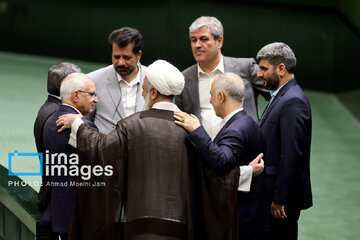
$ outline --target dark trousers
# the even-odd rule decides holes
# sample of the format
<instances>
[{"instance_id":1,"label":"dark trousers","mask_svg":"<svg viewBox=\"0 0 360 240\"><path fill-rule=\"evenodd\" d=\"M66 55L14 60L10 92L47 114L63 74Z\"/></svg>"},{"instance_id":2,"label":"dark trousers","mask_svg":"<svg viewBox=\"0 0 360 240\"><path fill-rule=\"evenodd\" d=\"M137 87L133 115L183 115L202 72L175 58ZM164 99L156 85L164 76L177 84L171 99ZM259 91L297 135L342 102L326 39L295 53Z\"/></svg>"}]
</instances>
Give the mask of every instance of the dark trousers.
<instances>
[{"instance_id":1,"label":"dark trousers","mask_svg":"<svg viewBox=\"0 0 360 240\"><path fill-rule=\"evenodd\" d=\"M287 216L287 218L283 219L276 219L272 217L271 221L272 229L271 236L270 240L297 240L298 232L298 222L297 224L300 214L300 210L298 209L290 209L285 207L285 211Z\"/></svg>"}]
</instances>

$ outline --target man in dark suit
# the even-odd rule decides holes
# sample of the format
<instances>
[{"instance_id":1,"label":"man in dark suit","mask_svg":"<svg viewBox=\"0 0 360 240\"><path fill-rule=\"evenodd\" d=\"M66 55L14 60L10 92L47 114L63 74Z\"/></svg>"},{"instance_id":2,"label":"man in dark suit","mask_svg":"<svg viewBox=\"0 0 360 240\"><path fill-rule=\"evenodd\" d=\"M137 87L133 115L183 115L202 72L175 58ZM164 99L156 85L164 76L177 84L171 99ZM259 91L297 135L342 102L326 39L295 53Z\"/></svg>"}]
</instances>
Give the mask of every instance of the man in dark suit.
<instances>
[{"instance_id":1,"label":"man in dark suit","mask_svg":"<svg viewBox=\"0 0 360 240\"><path fill-rule=\"evenodd\" d=\"M264 152L265 144L259 126L243 109L242 103L244 98L244 86L240 77L233 73L226 73L216 76L212 84L210 93L211 97L210 101L217 115L223 119L221 124L222 128L213 141L201 125L197 117L183 112L175 113L176 123L186 129L189 133L187 139L202 156L203 161L207 164L215 171L221 175L228 173L237 166L249 164L259 153ZM270 216L266 210L266 190L264 173L252 180L250 193L238 192L237 201L237 206L239 225L239 239L265 239L265 233L270 231Z\"/></svg>"},{"instance_id":2,"label":"man in dark suit","mask_svg":"<svg viewBox=\"0 0 360 240\"><path fill-rule=\"evenodd\" d=\"M58 110L61 103L60 94L60 87L61 83L66 76L72 73L77 72L81 72L81 68L76 65L71 63L64 62L55 65L51 67L48 73L47 85L48 97L44 104L41 106L34 124L34 134L36 146L39 153L45 153L44 149L43 140L43 127L48 118L52 115ZM49 200L50 196L49 188L44 184L51 179L43 175L42 181L42 185L38 197L38 204L40 209L45 209L46 204Z\"/></svg>"},{"instance_id":3,"label":"man in dark suit","mask_svg":"<svg viewBox=\"0 0 360 240\"><path fill-rule=\"evenodd\" d=\"M293 71L296 65L296 58L289 46L283 43L271 43L262 48L257 55L257 59L259 62L259 68L258 77L263 79L265 88L272 90L272 97L265 110L260 121L260 126L267 145L267 150L265 156L265 161L266 165L265 169L267 186L269 191L269 199L271 203L272 225L273 230L272 235L272 239L284 239L288 240L297 239L298 226L297 223L302 209L306 209L312 206L312 196L310 180L310 153L312 121L310 104L307 98L295 79Z\"/></svg>"},{"instance_id":4,"label":"man in dark suit","mask_svg":"<svg viewBox=\"0 0 360 240\"><path fill-rule=\"evenodd\" d=\"M212 81L216 75L227 72L234 72L242 78L244 85L244 99L243 103L244 111L258 123L257 102L257 94L261 94L267 99L271 98L269 92L263 88L262 81L256 77L258 66L253 58L236 58L226 57L221 54L221 50L224 38L223 33L223 27L220 21L214 17L202 16L195 20L189 28L192 52L197 63L186 69L182 72L185 77L185 86L183 92L179 95L175 97L175 103L182 111L196 115L200 120L201 124L212 139L214 138L220 129L219 125L222 119L217 117L212 106L209 102L210 98L210 88ZM263 167L260 165L253 165L253 168L246 166L241 166L241 186L250 186L252 171ZM249 190L244 188L241 190Z\"/></svg>"},{"instance_id":5,"label":"man in dark suit","mask_svg":"<svg viewBox=\"0 0 360 240\"><path fill-rule=\"evenodd\" d=\"M92 111L94 104L98 101L96 96L95 85L91 79L84 74L80 73L74 73L67 76L61 84L60 93L62 101L58 111L53 114L44 124L43 139L44 148L51 160L51 166L56 165L64 165L69 169L69 160L77 150L68 144L70 136L70 130L64 131L60 133L58 131L59 127L56 126L56 122L59 116L68 113L85 115ZM74 177L59 171L51 174L51 181L44 183L51 188L50 200L46 204L46 208L41 221L41 225L50 225L52 232L52 238L57 239L59 235L63 239L67 239L67 234L69 230L72 214L72 210L74 202L75 190L71 182L75 181ZM85 120L87 124L97 129L93 123ZM67 157L68 161L64 162L63 158L64 153ZM50 174L44 170L45 176Z\"/></svg>"}]
</instances>

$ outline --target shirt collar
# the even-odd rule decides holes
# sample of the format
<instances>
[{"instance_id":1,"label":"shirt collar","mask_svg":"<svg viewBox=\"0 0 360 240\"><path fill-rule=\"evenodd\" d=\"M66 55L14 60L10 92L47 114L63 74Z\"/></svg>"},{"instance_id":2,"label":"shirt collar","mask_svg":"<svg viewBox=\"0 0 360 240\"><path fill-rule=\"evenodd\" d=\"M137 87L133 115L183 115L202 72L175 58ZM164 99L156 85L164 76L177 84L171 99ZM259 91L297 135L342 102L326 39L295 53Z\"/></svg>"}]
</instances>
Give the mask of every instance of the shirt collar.
<instances>
[{"instance_id":1,"label":"shirt collar","mask_svg":"<svg viewBox=\"0 0 360 240\"><path fill-rule=\"evenodd\" d=\"M243 110L243 108L240 108L235 110L229 114L224 118L223 119L220 124L221 128L237 113Z\"/></svg>"},{"instance_id":2,"label":"shirt collar","mask_svg":"<svg viewBox=\"0 0 360 240\"><path fill-rule=\"evenodd\" d=\"M122 78L120 74L116 72L116 75L119 83L122 82L126 83L128 86L132 86L137 84L140 83L140 74L141 70L140 65L140 61L139 63L138 61L137 66L139 70L135 78L129 83L124 79Z\"/></svg>"},{"instance_id":3,"label":"shirt collar","mask_svg":"<svg viewBox=\"0 0 360 240\"><path fill-rule=\"evenodd\" d=\"M271 97L274 98L275 98L275 97L279 92L281 89L282 88L290 81L288 81L285 83L280 87L276 90L275 91L271 91Z\"/></svg>"},{"instance_id":4,"label":"shirt collar","mask_svg":"<svg viewBox=\"0 0 360 240\"><path fill-rule=\"evenodd\" d=\"M155 103L152 107L152 109L156 109L163 110L173 111L176 112L181 110L173 103L169 102L159 102Z\"/></svg>"},{"instance_id":5,"label":"shirt collar","mask_svg":"<svg viewBox=\"0 0 360 240\"><path fill-rule=\"evenodd\" d=\"M75 109L78 114L82 114L78 109L71 105L64 103L61 104L67 106L68 106L74 109L74 111Z\"/></svg>"},{"instance_id":6,"label":"shirt collar","mask_svg":"<svg viewBox=\"0 0 360 240\"><path fill-rule=\"evenodd\" d=\"M60 100L61 100L61 97L53 94L48 94L48 95L56 98Z\"/></svg>"},{"instance_id":7,"label":"shirt collar","mask_svg":"<svg viewBox=\"0 0 360 240\"><path fill-rule=\"evenodd\" d=\"M223 55L221 53L221 58L219 64L213 69L211 73L213 73L217 71L222 72L220 73L224 73L225 72L224 67ZM201 74L210 75L208 74L202 70L198 62L197 64L197 68L198 78L200 78L200 74Z\"/></svg>"}]
</instances>

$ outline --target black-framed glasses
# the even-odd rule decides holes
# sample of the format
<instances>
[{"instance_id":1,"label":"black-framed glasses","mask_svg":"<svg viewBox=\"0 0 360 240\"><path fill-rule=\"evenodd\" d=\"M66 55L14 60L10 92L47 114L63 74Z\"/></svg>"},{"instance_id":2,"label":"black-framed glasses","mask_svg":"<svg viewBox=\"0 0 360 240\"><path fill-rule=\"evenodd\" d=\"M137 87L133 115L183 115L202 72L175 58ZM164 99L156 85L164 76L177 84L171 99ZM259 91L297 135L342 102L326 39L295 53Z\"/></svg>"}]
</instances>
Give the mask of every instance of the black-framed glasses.
<instances>
[{"instance_id":1,"label":"black-framed glasses","mask_svg":"<svg viewBox=\"0 0 360 240\"><path fill-rule=\"evenodd\" d=\"M97 97L97 96L96 92L89 92L81 90L77 90L82 93L86 93L93 97Z\"/></svg>"}]
</instances>

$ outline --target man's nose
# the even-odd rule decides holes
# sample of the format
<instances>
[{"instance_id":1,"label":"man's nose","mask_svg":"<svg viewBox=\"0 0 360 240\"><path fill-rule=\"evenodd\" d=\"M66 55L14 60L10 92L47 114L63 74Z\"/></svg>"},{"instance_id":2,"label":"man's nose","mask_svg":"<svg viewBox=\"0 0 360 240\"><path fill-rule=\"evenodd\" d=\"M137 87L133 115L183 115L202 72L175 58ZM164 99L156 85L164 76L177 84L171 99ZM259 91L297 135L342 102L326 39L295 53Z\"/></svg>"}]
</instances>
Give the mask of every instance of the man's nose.
<instances>
[{"instance_id":1,"label":"man's nose","mask_svg":"<svg viewBox=\"0 0 360 240\"><path fill-rule=\"evenodd\" d=\"M263 77L263 73L260 71L258 71L257 76L258 78L262 78Z\"/></svg>"},{"instance_id":2,"label":"man's nose","mask_svg":"<svg viewBox=\"0 0 360 240\"><path fill-rule=\"evenodd\" d=\"M202 46L201 43L201 41L199 39L197 40L196 41L194 44L195 47L198 48Z\"/></svg>"},{"instance_id":3,"label":"man's nose","mask_svg":"<svg viewBox=\"0 0 360 240\"><path fill-rule=\"evenodd\" d=\"M118 63L118 65L125 65L125 60L123 58L119 58Z\"/></svg>"},{"instance_id":4,"label":"man's nose","mask_svg":"<svg viewBox=\"0 0 360 240\"><path fill-rule=\"evenodd\" d=\"M98 99L96 95L93 100L94 103L97 103L98 101Z\"/></svg>"}]
</instances>

